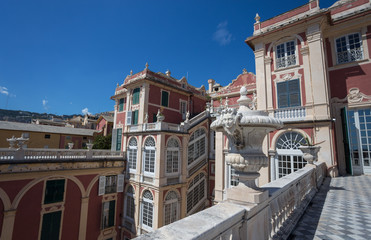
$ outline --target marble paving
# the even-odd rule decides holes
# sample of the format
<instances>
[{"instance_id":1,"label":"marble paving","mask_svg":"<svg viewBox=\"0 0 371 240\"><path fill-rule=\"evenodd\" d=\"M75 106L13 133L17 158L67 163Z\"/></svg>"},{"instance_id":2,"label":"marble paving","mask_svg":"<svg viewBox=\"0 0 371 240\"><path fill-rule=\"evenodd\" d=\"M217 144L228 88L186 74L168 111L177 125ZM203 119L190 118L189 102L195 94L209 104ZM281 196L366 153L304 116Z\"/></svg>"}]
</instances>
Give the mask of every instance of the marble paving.
<instances>
[{"instance_id":1,"label":"marble paving","mask_svg":"<svg viewBox=\"0 0 371 240\"><path fill-rule=\"evenodd\" d=\"M288 239L292 240L297 239L336 240L371 240L371 176L361 175L363 176L350 176L334 178L326 178L318 193L315 196L294 230Z\"/></svg>"}]
</instances>

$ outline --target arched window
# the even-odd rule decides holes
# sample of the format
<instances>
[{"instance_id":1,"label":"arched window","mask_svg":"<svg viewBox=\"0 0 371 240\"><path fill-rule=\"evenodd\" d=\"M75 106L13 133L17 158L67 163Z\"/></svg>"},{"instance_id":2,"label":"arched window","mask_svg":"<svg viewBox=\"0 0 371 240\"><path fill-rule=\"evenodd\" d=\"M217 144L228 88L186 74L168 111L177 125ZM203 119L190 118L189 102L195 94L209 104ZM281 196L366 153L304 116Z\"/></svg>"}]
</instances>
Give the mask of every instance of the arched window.
<instances>
[{"instance_id":1,"label":"arched window","mask_svg":"<svg viewBox=\"0 0 371 240\"><path fill-rule=\"evenodd\" d=\"M291 66L296 65L296 47L295 40L291 40L277 45L276 48L276 67L277 69L284 68Z\"/></svg>"},{"instance_id":2,"label":"arched window","mask_svg":"<svg viewBox=\"0 0 371 240\"><path fill-rule=\"evenodd\" d=\"M153 211L154 213L153 204L153 197L152 193L148 190L146 190L143 192L143 196L141 206L142 204L141 213L141 222L143 227L152 228L153 224Z\"/></svg>"},{"instance_id":3,"label":"arched window","mask_svg":"<svg viewBox=\"0 0 371 240\"><path fill-rule=\"evenodd\" d=\"M298 147L306 143L304 138L299 132L289 131L280 136L276 144L276 149L277 153L276 158L276 178L280 178L293 172L305 166L306 162L302 157L302 152Z\"/></svg>"},{"instance_id":4,"label":"arched window","mask_svg":"<svg viewBox=\"0 0 371 240\"><path fill-rule=\"evenodd\" d=\"M187 214L190 214L194 212L205 202L206 198L206 178L204 174L205 173L201 173L194 177L194 178L190 183L187 192Z\"/></svg>"},{"instance_id":5,"label":"arched window","mask_svg":"<svg viewBox=\"0 0 371 240\"><path fill-rule=\"evenodd\" d=\"M172 138L168 141L167 148L167 152L166 150L167 155L166 162L166 173L169 174L178 173L179 171L179 144L177 140L173 138Z\"/></svg>"},{"instance_id":6,"label":"arched window","mask_svg":"<svg viewBox=\"0 0 371 240\"><path fill-rule=\"evenodd\" d=\"M174 222L177 221L179 216L178 211L178 196L176 192L174 191L170 191L166 196L164 206L164 224L166 225Z\"/></svg>"},{"instance_id":7,"label":"arched window","mask_svg":"<svg viewBox=\"0 0 371 240\"><path fill-rule=\"evenodd\" d=\"M127 218L133 221L134 221L135 210L134 195L134 190L132 186L129 186L126 193L126 203L125 214Z\"/></svg>"},{"instance_id":8,"label":"arched window","mask_svg":"<svg viewBox=\"0 0 371 240\"><path fill-rule=\"evenodd\" d=\"M137 141L135 137L132 137L129 141L128 147L127 150L128 166L129 170L134 170L136 169L137 155Z\"/></svg>"},{"instance_id":9,"label":"arched window","mask_svg":"<svg viewBox=\"0 0 371 240\"><path fill-rule=\"evenodd\" d=\"M197 162L205 156L206 152L206 134L204 128L200 128L197 130L191 135L190 140L188 146L188 166L192 165L192 164Z\"/></svg>"},{"instance_id":10,"label":"arched window","mask_svg":"<svg viewBox=\"0 0 371 240\"><path fill-rule=\"evenodd\" d=\"M155 142L153 138L154 137L148 137L145 142L144 150L143 154L144 164L144 173L154 174L155 170L155 157L156 153Z\"/></svg>"}]
</instances>

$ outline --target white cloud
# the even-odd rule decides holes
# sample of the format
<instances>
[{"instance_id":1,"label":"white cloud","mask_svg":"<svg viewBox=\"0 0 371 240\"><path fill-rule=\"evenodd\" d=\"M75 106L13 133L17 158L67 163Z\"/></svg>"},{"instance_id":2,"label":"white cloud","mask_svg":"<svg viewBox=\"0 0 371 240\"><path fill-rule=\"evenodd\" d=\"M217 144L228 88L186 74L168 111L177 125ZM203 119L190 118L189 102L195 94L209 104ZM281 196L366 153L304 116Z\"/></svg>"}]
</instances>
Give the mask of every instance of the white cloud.
<instances>
[{"instance_id":1,"label":"white cloud","mask_svg":"<svg viewBox=\"0 0 371 240\"><path fill-rule=\"evenodd\" d=\"M91 114L88 110L88 108L85 108L82 110L82 114L85 115L91 115Z\"/></svg>"},{"instance_id":2,"label":"white cloud","mask_svg":"<svg viewBox=\"0 0 371 240\"><path fill-rule=\"evenodd\" d=\"M7 88L5 87L0 86L0 93L8 96L9 94L9 92Z\"/></svg>"},{"instance_id":3,"label":"white cloud","mask_svg":"<svg viewBox=\"0 0 371 240\"><path fill-rule=\"evenodd\" d=\"M48 105L48 100L44 99L42 101L43 108L46 110L48 110L48 108L47 103Z\"/></svg>"},{"instance_id":4,"label":"white cloud","mask_svg":"<svg viewBox=\"0 0 371 240\"><path fill-rule=\"evenodd\" d=\"M217 30L216 31L213 35L213 40L217 42L222 46L229 44L232 40L232 35L227 28L228 22L226 21L224 21L217 26Z\"/></svg>"}]
</instances>

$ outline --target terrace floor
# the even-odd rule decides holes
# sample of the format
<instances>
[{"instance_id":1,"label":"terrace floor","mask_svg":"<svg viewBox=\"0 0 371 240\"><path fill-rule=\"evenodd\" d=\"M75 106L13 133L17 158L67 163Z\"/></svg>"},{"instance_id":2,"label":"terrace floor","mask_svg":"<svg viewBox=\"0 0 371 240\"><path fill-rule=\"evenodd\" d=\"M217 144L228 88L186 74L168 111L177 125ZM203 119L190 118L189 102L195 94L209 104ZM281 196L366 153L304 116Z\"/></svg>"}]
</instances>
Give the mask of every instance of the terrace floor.
<instances>
[{"instance_id":1,"label":"terrace floor","mask_svg":"<svg viewBox=\"0 0 371 240\"><path fill-rule=\"evenodd\" d=\"M319 239L324 240L341 239L352 240L371 239L371 176L361 175L363 176L350 176L334 178L326 178L319 191L311 202L289 238L290 240L299 239Z\"/></svg>"}]
</instances>

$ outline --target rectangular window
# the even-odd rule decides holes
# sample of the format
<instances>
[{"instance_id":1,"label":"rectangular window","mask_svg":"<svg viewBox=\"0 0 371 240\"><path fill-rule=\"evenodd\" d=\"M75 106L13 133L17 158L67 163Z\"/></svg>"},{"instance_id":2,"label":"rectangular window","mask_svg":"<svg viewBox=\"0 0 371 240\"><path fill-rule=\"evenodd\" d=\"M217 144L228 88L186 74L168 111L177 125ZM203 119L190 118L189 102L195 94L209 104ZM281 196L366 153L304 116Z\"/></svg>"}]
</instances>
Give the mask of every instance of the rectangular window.
<instances>
[{"instance_id":1,"label":"rectangular window","mask_svg":"<svg viewBox=\"0 0 371 240\"><path fill-rule=\"evenodd\" d=\"M117 175L112 175L110 176L106 176L105 187L105 194L115 193L117 189Z\"/></svg>"},{"instance_id":2,"label":"rectangular window","mask_svg":"<svg viewBox=\"0 0 371 240\"><path fill-rule=\"evenodd\" d=\"M61 211L57 211L57 212L46 213L43 215L42 226L41 235L40 239L43 240L59 240L60 226L62 212Z\"/></svg>"},{"instance_id":3,"label":"rectangular window","mask_svg":"<svg viewBox=\"0 0 371 240\"><path fill-rule=\"evenodd\" d=\"M60 179L56 180L50 180L46 182L45 192L44 199L44 204L56 203L57 202L62 202L64 198L65 180L63 179Z\"/></svg>"},{"instance_id":4,"label":"rectangular window","mask_svg":"<svg viewBox=\"0 0 371 240\"><path fill-rule=\"evenodd\" d=\"M284 108L301 106L300 93L300 86L299 79L295 79L297 80L292 80L284 82L277 83L277 90L278 108Z\"/></svg>"},{"instance_id":5,"label":"rectangular window","mask_svg":"<svg viewBox=\"0 0 371 240\"><path fill-rule=\"evenodd\" d=\"M363 54L361 38L359 33L353 33L355 34L351 34L344 36L340 37L335 40L336 44L337 62L339 64L344 63L351 62L363 59Z\"/></svg>"},{"instance_id":6,"label":"rectangular window","mask_svg":"<svg viewBox=\"0 0 371 240\"><path fill-rule=\"evenodd\" d=\"M123 192L124 182L124 174L117 174L119 175L100 176L99 179L98 196L105 195L103 194L108 194L118 192Z\"/></svg>"},{"instance_id":7,"label":"rectangular window","mask_svg":"<svg viewBox=\"0 0 371 240\"><path fill-rule=\"evenodd\" d=\"M119 112L122 112L124 109L125 98L123 98L119 100Z\"/></svg>"},{"instance_id":8,"label":"rectangular window","mask_svg":"<svg viewBox=\"0 0 371 240\"><path fill-rule=\"evenodd\" d=\"M162 91L161 94L161 105L165 107L168 107L169 103L169 92L165 91Z\"/></svg>"},{"instance_id":9,"label":"rectangular window","mask_svg":"<svg viewBox=\"0 0 371 240\"><path fill-rule=\"evenodd\" d=\"M114 226L115 218L115 200L111 200L113 201L103 202L102 207L102 222L101 226L103 230L104 229Z\"/></svg>"},{"instance_id":10,"label":"rectangular window","mask_svg":"<svg viewBox=\"0 0 371 240\"><path fill-rule=\"evenodd\" d=\"M140 90L140 88L137 88L133 90L132 100L132 104L135 105L135 104L139 104Z\"/></svg>"},{"instance_id":11,"label":"rectangular window","mask_svg":"<svg viewBox=\"0 0 371 240\"><path fill-rule=\"evenodd\" d=\"M45 138L44 136L45 139L50 139L51 137L51 135L49 134L45 134Z\"/></svg>"},{"instance_id":12,"label":"rectangular window","mask_svg":"<svg viewBox=\"0 0 371 240\"><path fill-rule=\"evenodd\" d=\"M116 147L116 151L121 151L122 135L122 129L117 129L117 136Z\"/></svg>"},{"instance_id":13,"label":"rectangular window","mask_svg":"<svg viewBox=\"0 0 371 240\"><path fill-rule=\"evenodd\" d=\"M291 66L296 65L296 59L295 46L295 42L293 41L288 41L290 42L283 43L276 46L276 65L277 69Z\"/></svg>"}]
</instances>

